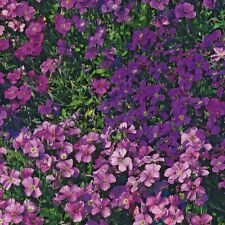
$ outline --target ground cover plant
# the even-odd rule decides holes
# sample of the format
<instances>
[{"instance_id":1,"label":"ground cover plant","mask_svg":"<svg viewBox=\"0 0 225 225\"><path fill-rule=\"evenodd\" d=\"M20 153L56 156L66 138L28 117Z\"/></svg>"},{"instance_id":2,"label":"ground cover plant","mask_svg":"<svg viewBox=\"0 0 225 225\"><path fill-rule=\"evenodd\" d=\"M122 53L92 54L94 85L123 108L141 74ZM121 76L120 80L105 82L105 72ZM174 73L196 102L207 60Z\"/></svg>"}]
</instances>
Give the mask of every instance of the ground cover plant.
<instances>
[{"instance_id":1,"label":"ground cover plant","mask_svg":"<svg viewBox=\"0 0 225 225\"><path fill-rule=\"evenodd\" d=\"M225 225L225 34L225 2L221 0L36 0L0 0L0 224L5 225L17 224L32 225L68 225L73 224L82 225L173 225L177 224L204 225Z\"/></svg>"}]
</instances>

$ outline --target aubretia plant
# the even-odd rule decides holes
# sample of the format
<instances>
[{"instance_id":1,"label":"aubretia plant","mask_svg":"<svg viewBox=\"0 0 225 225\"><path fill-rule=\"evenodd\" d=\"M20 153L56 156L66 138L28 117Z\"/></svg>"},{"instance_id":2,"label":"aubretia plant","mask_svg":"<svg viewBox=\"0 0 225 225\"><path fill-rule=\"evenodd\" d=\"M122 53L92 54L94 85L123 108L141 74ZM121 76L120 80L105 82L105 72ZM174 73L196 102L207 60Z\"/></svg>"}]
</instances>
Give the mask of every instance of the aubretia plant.
<instances>
[{"instance_id":1,"label":"aubretia plant","mask_svg":"<svg viewBox=\"0 0 225 225\"><path fill-rule=\"evenodd\" d=\"M179 1L171 0L51 0L47 1L35 0L24 1L10 0L0 0L0 105L0 224L49 225L63 224L92 225L163 225L187 224L196 225L207 224L225 225L224 197L225 187L225 156L224 152L225 114L225 69L225 11L223 1L217 0L183 0Z\"/></svg>"}]
</instances>

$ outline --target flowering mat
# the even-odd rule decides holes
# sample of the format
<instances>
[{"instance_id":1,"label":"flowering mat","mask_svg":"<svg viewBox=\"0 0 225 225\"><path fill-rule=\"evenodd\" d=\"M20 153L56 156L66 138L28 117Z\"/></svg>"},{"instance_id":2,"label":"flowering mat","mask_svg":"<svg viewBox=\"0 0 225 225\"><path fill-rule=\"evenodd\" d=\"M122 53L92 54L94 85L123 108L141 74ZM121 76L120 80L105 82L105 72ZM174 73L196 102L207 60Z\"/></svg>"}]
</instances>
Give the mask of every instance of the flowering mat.
<instances>
[{"instance_id":1,"label":"flowering mat","mask_svg":"<svg viewBox=\"0 0 225 225\"><path fill-rule=\"evenodd\" d=\"M22 224L27 225L173 225L225 225L225 35L225 0L48 0L0 0L0 225Z\"/></svg>"}]
</instances>

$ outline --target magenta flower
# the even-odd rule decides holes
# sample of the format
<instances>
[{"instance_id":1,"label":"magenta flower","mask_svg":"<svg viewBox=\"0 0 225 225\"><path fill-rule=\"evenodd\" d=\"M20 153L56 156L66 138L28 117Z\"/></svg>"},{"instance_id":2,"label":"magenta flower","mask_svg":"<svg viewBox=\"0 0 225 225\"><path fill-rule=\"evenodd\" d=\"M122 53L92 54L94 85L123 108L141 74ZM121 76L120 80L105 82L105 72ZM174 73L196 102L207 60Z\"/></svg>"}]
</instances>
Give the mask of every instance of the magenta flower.
<instances>
[{"instance_id":1,"label":"magenta flower","mask_svg":"<svg viewBox=\"0 0 225 225\"><path fill-rule=\"evenodd\" d=\"M39 178L35 177L34 178L30 177L25 178L22 182L22 186L23 185L25 189L24 191L27 196L34 196L32 197L37 198L41 196L41 194L42 194L40 189L39 186L40 181Z\"/></svg>"},{"instance_id":2,"label":"magenta flower","mask_svg":"<svg viewBox=\"0 0 225 225\"><path fill-rule=\"evenodd\" d=\"M91 211L92 215L96 215L100 213L101 213L102 217L106 218L106 217L110 216L111 212L110 213L110 208L108 206L110 202L111 201L107 198L103 199L100 198L99 194L95 194L92 200L92 202L93 202Z\"/></svg>"},{"instance_id":3,"label":"magenta flower","mask_svg":"<svg viewBox=\"0 0 225 225\"><path fill-rule=\"evenodd\" d=\"M72 24L70 20L68 19L66 19L62 16L58 14L56 15L55 16L55 29L64 36L68 33L71 28L71 24Z\"/></svg>"},{"instance_id":4,"label":"magenta flower","mask_svg":"<svg viewBox=\"0 0 225 225\"><path fill-rule=\"evenodd\" d=\"M3 225L9 225L9 224L11 220L9 217L2 213L1 209L0 212L0 224Z\"/></svg>"},{"instance_id":5,"label":"magenta flower","mask_svg":"<svg viewBox=\"0 0 225 225\"><path fill-rule=\"evenodd\" d=\"M127 152L128 151L124 148L117 148L113 153L111 157L110 156L110 161L113 166L118 166L118 170L121 172L123 172L127 170L128 167L131 171L133 167L131 158L129 157L125 157L125 156Z\"/></svg>"},{"instance_id":6,"label":"magenta flower","mask_svg":"<svg viewBox=\"0 0 225 225\"><path fill-rule=\"evenodd\" d=\"M18 92L17 93L17 97L24 105L31 97L31 95L32 91L30 87L29 87L25 84L23 84L20 88Z\"/></svg>"},{"instance_id":7,"label":"magenta flower","mask_svg":"<svg viewBox=\"0 0 225 225\"><path fill-rule=\"evenodd\" d=\"M36 139L29 140L24 146L23 150L24 154L28 154L30 157L34 157L34 158L39 156L39 155L44 153L44 147L40 140L35 138Z\"/></svg>"},{"instance_id":8,"label":"magenta flower","mask_svg":"<svg viewBox=\"0 0 225 225\"><path fill-rule=\"evenodd\" d=\"M152 184L156 182L160 177L160 173L159 172L161 167L160 165L152 164L147 164L149 165L145 165L145 169L140 175L139 182L144 182L144 185L148 187L152 186Z\"/></svg>"},{"instance_id":9,"label":"magenta flower","mask_svg":"<svg viewBox=\"0 0 225 225\"><path fill-rule=\"evenodd\" d=\"M98 172L98 173L94 175L94 184L98 186L101 190L106 191L110 188L111 183L115 183L116 181L116 180L115 176L111 174L107 174L103 172Z\"/></svg>"},{"instance_id":10,"label":"magenta flower","mask_svg":"<svg viewBox=\"0 0 225 225\"><path fill-rule=\"evenodd\" d=\"M195 215L191 218L191 225L209 225L212 223L210 223L212 220L212 216L211 216L208 214L202 214L201 216Z\"/></svg>"},{"instance_id":11,"label":"magenta flower","mask_svg":"<svg viewBox=\"0 0 225 225\"><path fill-rule=\"evenodd\" d=\"M135 216L135 223L134 221L133 225L148 225L152 224L153 220L152 219L149 215L145 214L139 214Z\"/></svg>"},{"instance_id":12,"label":"magenta flower","mask_svg":"<svg viewBox=\"0 0 225 225\"><path fill-rule=\"evenodd\" d=\"M225 169L225 156L220 156L217 158L215 158L211 160L210 165L213 167L212 170L214 173L219 173L217 172L221 171Z\"/></svg>"},{"instance_id":13,"label":"magenta flower","mask_svg":"<svg viewBox=\"0 0 225 225\"><path fill-rule=\"evenodd\" d=\"M97 79L93 79L92 82L92 87L95 93L99 94L100 95L104 95L107 91L109 87L110 83L105 79L102 78L98 80Z\"/></svg>"},{"instance_id":14,"label":"magenta flower","mask_svg":"<svg viewBox=\"0 0 225 225\"><path fill-rule=\"evenodd\" d=\"M41 65L40 67L43 74L47 74L45 73L50 72L51 74L55 72L56 67L56 63L59 61L56 59L47 58Z\"/></svg>"},{"instance_id":15,"label":"magenta flower","mask_svg":"<svg viewBox=\"0 0 225 225\"><path fill-rule=\"evenodd\" d=\"M91 162L92 158L92 154L96 149L94 145L90 145L86 144L87 145L80 145L76 153L75 152L75 157L78 162L83 162L87 163Z\"/></svg>"},{"instance_id":16,"label":"magenta flower","mask_svg":"<svg viewBox=\"0 0 225 225\"><path fill-rule=\"evenodd\" d=\"M196 16L196 12L194 10L194 6L192 4L185 2L183 3L179 3L177 4L174 12L175 12L175 15L177 19L184 18L191 19L195 17Z\"/></svg>"},{"instance_id":17,"label":"magenta flower","mask_svg":"<svg viewBox=\"0 0 225 225\"><path fill-rule=\"evenodd\" d=\"M181 189L182 191L187 192L186 194L187 200L188 198L191 202L192 201L196 200L197 197L202 196L205 194L205 189L201 186L200 185L202 180L200 179L202 178L196 178L194 182L192 181L184 182L186 183L182 184Z\"/></svg>"},{"instance_id":18,"label":"magenta flower","mask_svg":"<svg viewBox=\"0 0 225 225\"><path fill-rule=\"evenodd\" d=\"M14 201L16 200L11 200L8 205L5 209L5 217L6 221L10 221L11 223L18 224L22 221L23 217L22 214L24 211L24 206L23 206L18 203Z\"/></svg>"},{"instance_id":19,"label":"magenta flower","mask_svg":"<svg viewBox=\"0 0 225 225\"><path fill-rule=\"evenodd\" d=\"M214 9L216 5L216 0L204 0L203 2L203 6L208 9Z\"/></svg>"},{"instance_id":20,"label":"magenta flower","mask_svg":"<svg viewBox=\"0 0 225 225\"><path fill-rule=\"evenodd\" d=\"M18 88L15 86L11 86L10 88L6 90L4 94L5 94L5 98L11 100L15 99L17 96Z\"/></svg>"},{"instance_id":21,"label":"magenta flower","mask_svg":"<svg viewBox=\"0 0 225 225\"><path fill-rule=\"evenodd\" d=\"M5 29L5 27L1 25L0 26L0 36L2 36Z\"/></svg>"},{"instance_id":22,"label":"magenta flower","mask_svg":"<svg viewBox=\"0 0 225 225\"><path fill-rule=\"evenodd\" d=\"M168 225L175 225L179 223L182 223L183 219L184 221L184 216L181 210L176 208L177 207L171 206L170 207L167 211L167 214L165 220L164 218L164 223Z\"/></svg>"},{"instance_id":23,"label":"magenta flower","mask_svg":"<svg viewBox=\"0 0 225 225\"><path fill-rule=\"evenodd\" d=\"M9 47L9 40L7 39L0 39L0 51L4 51L8 49Z\"/></svg>"},{"instance_id":24,"label":"magenta flower","mask_svg":"<svg viewBox=\"0 0 225 225\"><path fill-rule=\"evenodd\" d=\"M54 199L55 201L60 202L64 200L66 200L70 202L74 202L82 196L84 192L84 190L76 185L69 186L67 185L65 186L63 186L59 191Z\"/></svg>"},{"instance_id":25,"label":"magenta flower","mask_svg":"<svg viewBox=\"0 0 225 225\"><path fill-rule=\"evenodd\" d=\"M67 9L68 10L69 10L74 7L74 5L76 1L74 0L61 0L60 2L60 6Z\"/></svg>"},{"instance_id":26,"label":"magenta flower","mask_svg":"<svg viewBox=\"0 0 225 225\"><path fill-rule=\"evenodd\" d=\"M191 173L191 170L189 168L189 164L187 162L183 163L177 162L172 167L167 169L164 174L165 177L168 177L168 182L171 184L173 184L176 180L180 182L181 183L183 183L185 179L190 177Z\"/></svg>"},{"instance_id":27,"label":"magenta flower","mask_svg":"<svg viewBox=\"0 0 225 225\"><path fill-rule=\"evenodd\" d=\"M151 7L155 9L162 10L164 9L167 4L168 6L169 0L150 0L149 3Z\"/></svg>"},{"instance_id":28,"label":"magenta flower","mask_svg":"<svg viewBox=\"0 0 225 225\"><path fill-rule=\"evenodd\" d=\"M16 171L17 170L12 169L9 174L1 174L0 177L0 182L3 186L4 189L9 190L12 185L14 185L19 186L19 185L21 181L22 180L18 177L20 176L20 172Z\"/></svg>"},{"instance_id":29,"label":"magenta flower","mask_svg":"<svg viewBox=\"0 0 225 225\"><path fill-rule=\"evenodd\" d=\"M61 161L56 164L56 168L58 168L61 172L64 177L68 178L70 177L78 174L78 170L77 169L73 167L73 161L72 159L68 159L70 160Z\"/></svg>"},{"instance_id":30,"label":"magenta flower","mask_svg":"<svg viewBox=\"0 0 225 225\"><path fill-rule=\"evenodd\" d=\"M76 223L82 221L84 217L84 202L80 201L79 202L73 203L67 203L64 209L65 209L65 210L69 215L72 219L74 223Z\"/></svg>"},{"instance_id":31,"label":"magenta flower","mask_svg":"<svg viewBox=\"0 0 225 225\"><path fill-rule=\"evenodd\" d=\"M39 77L38 75L36 86L36 91L40 93L46 93L48 90L48 78L44 75L40 75Z\"/></svg>"}]
</instances>

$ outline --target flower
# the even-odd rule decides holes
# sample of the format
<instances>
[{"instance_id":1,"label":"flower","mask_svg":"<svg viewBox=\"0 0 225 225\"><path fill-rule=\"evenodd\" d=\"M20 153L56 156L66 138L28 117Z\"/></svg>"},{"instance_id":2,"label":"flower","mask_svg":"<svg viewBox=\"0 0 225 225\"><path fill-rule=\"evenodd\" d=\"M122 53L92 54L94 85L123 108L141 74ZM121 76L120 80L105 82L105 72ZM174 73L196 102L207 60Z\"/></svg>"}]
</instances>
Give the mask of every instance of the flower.
<instances>
[{"instance_id":1,"label":"flower","mask_svg":"<svg viewBox=\"0 0 225 225\"><path fill-rule=\"evenodd\" d=\"M172 167L167 169L164 174L165 177L168 177L168 181L171 185L172 184L177 180L181 183L183 183L185 179L190 177L191 173L191 170L189 168L189 164L187 162L183 163L177 162Z\"/></svg>"},{"instance_id":2,"label":"flower","mask_svg":"<svg viewBox=\"0 0 225 225\"><path fill-rule=\"evenodd\" d=\"M185 192L187 192L186 194L187 200L188 198L191 202L192 201L196 200L197 197L202 196L205 194L205 189L201 186L200 186L202 179L200 178L196 178L194 182L192 181L188 181L181 185L181 190Z\"/></svg>"},{"instance_id":3,"label":"flower","mask_svg":"<svg viewBox=\"0 0 225 225\"><path fill-rule=\"evenodd\" d=\"M201 225L199 224L206 225L210 225L210 223L212 220L212 216L211 216L208 214L202 214L201 216L197 215L194 215L191 219L191 225Z\"/></svg>"},{"instance_id":4,"label":"flower","mask_svg":"<svg viewBox=\"0 0 225 225\"><path fill-rule=\"evenodd\" d=\"M41 195L42 194L40 189L39 186L40 181L39 178L35 177L34 178L30 177L26 177L22 182L22 186L23 185L25 189L24 191L27 196L33 196L35 198L39 198Z\"/></svg>"},{"instance_id":5,"label":"flower","mask_svg":"<svg viewBox=\"0 0 225 225\"><path fill-rule=\"evenodd\" d=\"M23 217L22 214L24 211L24 206L23 206L20 204L11 199L9 202L8 206L5 209L5 219L6 221L10 221L11 223L18 224L22 221Z\"/></svg>"},{"instance_id":6,"label":"flower","mask_svg":"<svg viewBox=\"0 0 225 225\"><path fill-rule=\"evenodd\" d=\"M72 219L74 223L81 222L84 217L84 202L80 201L79 202L71 203L67 203L65 206L65 210L69 215Z\"/></svg>"},{"instance_id":7,"label":"flower","mask_svg":"<svg viewBox=\"0 0 225 225\"><path fill-rule=\"evenodd\" d=\"M118 170L121 172L123 172L127 170L128 167L131 171L133 167L131 158L129 157L125 157L125 156L127 152L128 151L124 148L119 148L115 150L110 158L110 161L113 166L118 166Z\"/></svg>"},{"instance_id":8,"label":"flower","mask_svg":"<svg viewBox=\"0 0 225 225\"><path fill-rule=\"evenodd\" d=\"M109 85L110 83L105 79L102 78L98 80L97 79L93 79L92 82L92 87L94 90L94 92L100 95L102 95L106 93L109 87Z\"/></svg>"},{"instance_id":9,"label":"flower","mask_svg":"<svg viewBox=\"0 0 225 225\"><path fill-rule=\"evenodd\" d=\"M21 181L20 177L19 179L20 173L21 172L19 172L14 169L13 169L8 173L10 174L1 174L0 179L0 183L3 184L3 188L7 190L9 190L12 185L14 185L19 186L19 185Z\"/></svg>"},{"instance_id":10,"label":"flower","mask_svg":"<svg viewBox=\"0 0 225 225\"><path fill-rule=\"evenodd\" d=\"M217 158L213 158L210 163L211 166L213 166L212 171L215 173L219 173L217 172L221 171L225 169L225 156L220 156Z\"/></svg>"},{"instance_id":11,"label":"flower","mask_svg":"<svg viewBox=\"0 0 225 225\"><path fill-rule=\"evenodd\" d=\"M196 16L196 12L194 10L194 6L192 4L185 2L183 3L178 3L176 6L175 10L174 10L176 18L178 19L183 18L191 19L195 17Z\"/></svg>"},{"instance_id":12,"label":"flower","mask_svg":"<svg viewBox=\"0 0 225 225\"><path fill-rule=\"evenodd\" d=\"M9 40L7 39L0 39L0 51L4 51L8 49L10 44L9 45Z\"/></svg>"},{"instance_id":13,"label":"flower","mask_svg":"<svg viewBox=\"0 0 225 225\"><path fill-rule=\"evenodd\" d=\"M213 58L211 59L216 62L220 60L221 59L225 59L225 48L221 47L214 47L213 49L215 53L216 54L214 54L209 57Z\"/></svg>"},{"instance_id":14,"label":"flower","mask_svg":"<svg viewBox=\"0 0 225 225\"><path fill-rule=\"evenodd\" d=\"M110 188L111 183L115 183L116 181L116 180L115 176L111 174L107 174L103 172L99 172L94 175L94 184L98 186L101 190L106 191Z\"/></svg>"},{"instance_id":15,"label":"flower","mask_svg":"<svg viewBox=\"0 0 225 225\"><path fill-rule=\"evenodd\" d=\"M79 146L78 151L75 153L75 157L78 162L83 162L87 163L91 162L92 156L92 154L96 149L94 145L90 145L86 144L88 145L83 145Z\"/></svg>"},{"instance_id":16,"label":"flower","mask_svg":"<svg viewBox=\"0 0 225 225\"><path fill-rule=\"evenodd\" d=\"M140 177L138 181L140 182L144 182L144 185L148 187L152 186L152 184L156 182L160 177L160 173L159 172L161 167L160 165L152 164L147 164L149 165L145 165L145 169L140 175Z\"/></svg>"},{"instance_id":17,"label":"flower","mask_svg":"<svg viewBox=\"0 0 225 225\"><path fill-rule=\"evenodd\" d=\"M203 6L208 9L214 9L216 5L216 0L204 0L203 2Z\"/></svg>"}]
</instances>

